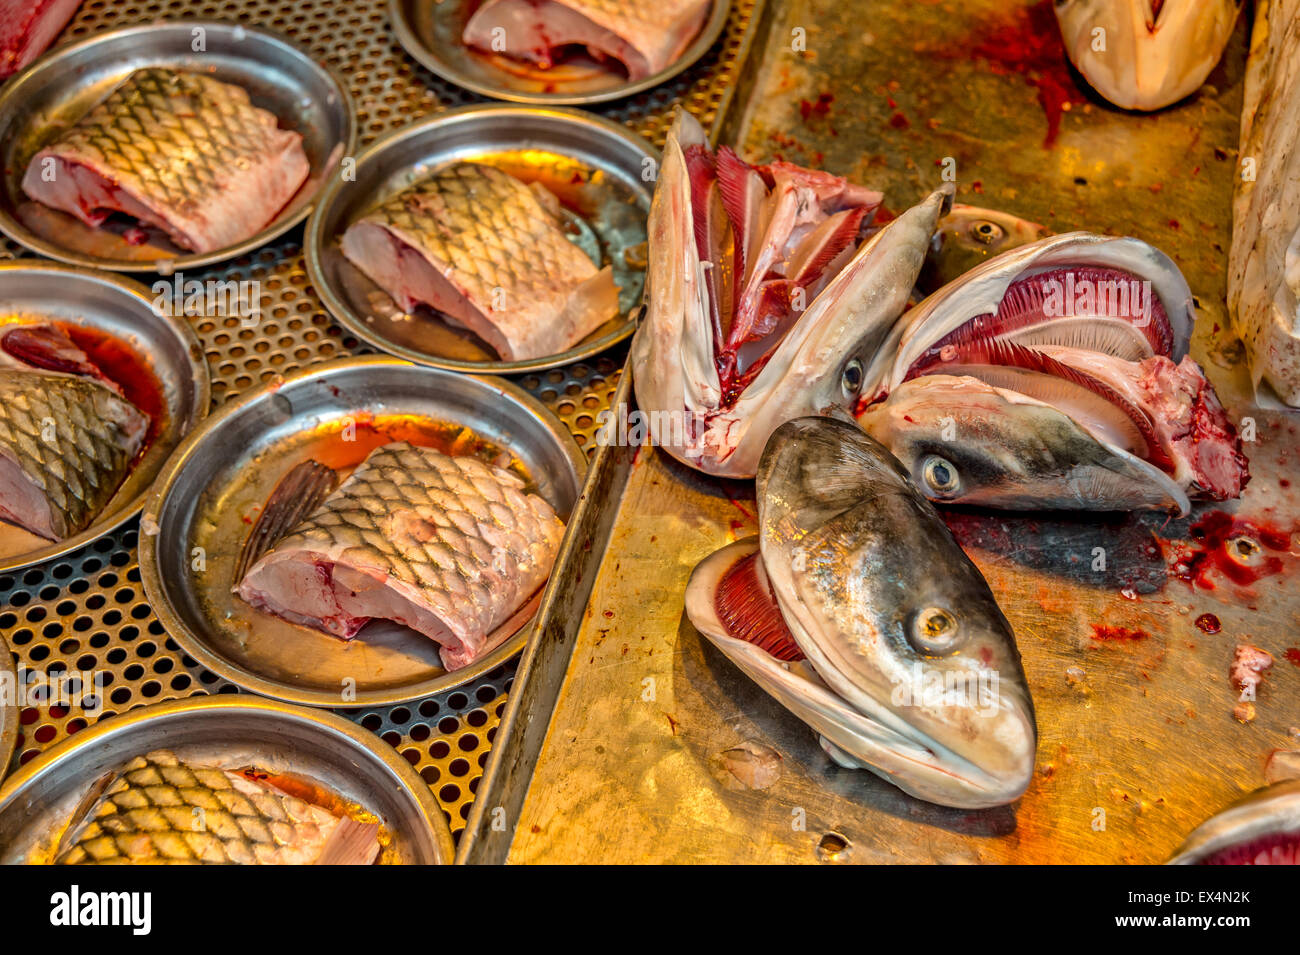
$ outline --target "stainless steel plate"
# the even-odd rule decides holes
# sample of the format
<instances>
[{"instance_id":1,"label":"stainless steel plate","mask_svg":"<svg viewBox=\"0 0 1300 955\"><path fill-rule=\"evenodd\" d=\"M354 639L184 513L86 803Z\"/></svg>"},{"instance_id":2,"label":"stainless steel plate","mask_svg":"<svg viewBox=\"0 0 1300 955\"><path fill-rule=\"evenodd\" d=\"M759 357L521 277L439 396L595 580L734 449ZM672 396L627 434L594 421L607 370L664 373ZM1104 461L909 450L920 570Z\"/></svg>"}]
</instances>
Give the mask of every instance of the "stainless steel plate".
<instances>
[{"instance_id":1,"label":"stainless steel plate","mask_svg":"<svg viewBox=\"0 0 1300 955\"><path fill-rule=\"evenodd\" d=\"M461 40L466 23L479 4L464 0L389 0L389 19L400 43L414 59L444 79L482 95L513 102L546 105L586 105L622 98L656 87L693 65L718 39L726 24L731 0L715 0L700 33L677 60L659 72L633 83L619 68L601 64L583 55L543 71L528 63L470 49Z\"/></svg>"},{"instance_id":2,"label":"stainless steel plate","mask_svg":"<svg viewBox=\"0 0 1300 955\"><path fill-rule=\"evenodd\" d=\"M351 180L336 175L325 187L303 240L311 282L331 313L353 333L387 352L434 367L460 371L515 373L542 370L587 358L630 336L635 325L628 315L640 301L645 272L629 265L624 253L646 242L646 223L653 186L652 170L657 154L647 142L612 122L574 110L497 106L454 109L397 131L360 154ZM513 362L498 361L494 350L465 330L444 322L423 308L412 317L342 256L338 242L348 226L384 200L453 162L467 160L490 163L526 181L540 181L560 198L566 209L590 229L579 245L613 267L620 294L620 315L612 318L575 347L553 356Z\"/></svg>"},{"instance_id":3,"label":"stainless steel plate","mask_svg":"<svg viewBox=\"0 0 1300 955\"><path fill-rule=\"evenodd\" d=\"M20 710L18 705L19 689L14 655L2 635L0 637L0 780L3 780L16 745L19 729Z\"/></svg>"},{"instance_id":4,"label":"stainless steel plate","mask_svg":"<svg viewBox=\"0 0 1300 955\"><path fill-rule=\"evenodd\" d=\"M216 21L176 20L117 29L60 47L5 84L0 95L0 230L29 249L65 262L108 270L168 273L218 262L259 248L306 218L323 182L353 148L357 133L352 100L340 80L291 42L269 31ZM120 227L91 228L73 217L29 200L19 184L32 156L136 70L147 66L200 71L247 89L254 104L276 114L282 127L300 132L311 168L307 181L270 224L247 240L210 253L192 254L173 245L155 229L144 245L132 245L123 238Z\"/></svg>"},{"instance_id":5,"label":"stainless steel plate","mask_svg":"<svg viewBox=\"0 0 1300 955\"><path fill-rule=\"evenodd\" d=\"M135 463L120 488L88 528L71 538L52 543L12 525L0 524L0 574L70 553L121 525L139 512L146 493L168 456L193 426L207 414L210 398L208 370L199 341L189 325L181 318L171 319L154 308L151 291L131 280L50 263L0 263L0 322L46 319L94 330L130 350L133 365L146 367L152 373L163 418L150 445Z\"/></svg>"},{"instance_id":6,"label":"stainless steel plate","mask_svg":"<svg viewBox=\"0 0 1300 955\"><path fill-rule=\"evenodd\" d=\"M183 759L232 769L250 766L303 776L379 817L391 838L379 861L390 864L438 864L451 862L454 847L445 818L429 789L405 761L376 737L338 716L255 697L197 697L147 706L96 724L50 750L20 769L0 790L0 864L46 863L77 803L101 775L155 749L167 748Z\"/></svg>"},{"instance_id":7,"label":"stainless steel plate","mask_svg":"<svg viewBox=\"0 0 1300 955\"><path fill-rule=\"evenodd\" d=\"M567 520L581 488L587 462L564 426L527 393L507 382L435 371L392 358L364 357L328 363L295 374L224 406L176 452L145 507L140 538L141 573L147 597L165 627L188 654L212 671L250 690L293 702L332 707L397 703L448 690L480 677L519 652L532 628L530 624L493 652L456 672L443 671L434 641L401 626L376 621L348 642L255 610L231 593L234 567L253 520L277 481L299 461L312 458L342 469L357 464L371 448L395 439L436 446L459 439L458 452L481 453L488 461L505 451L515 468Z\"/></svg>"}]
</instances>

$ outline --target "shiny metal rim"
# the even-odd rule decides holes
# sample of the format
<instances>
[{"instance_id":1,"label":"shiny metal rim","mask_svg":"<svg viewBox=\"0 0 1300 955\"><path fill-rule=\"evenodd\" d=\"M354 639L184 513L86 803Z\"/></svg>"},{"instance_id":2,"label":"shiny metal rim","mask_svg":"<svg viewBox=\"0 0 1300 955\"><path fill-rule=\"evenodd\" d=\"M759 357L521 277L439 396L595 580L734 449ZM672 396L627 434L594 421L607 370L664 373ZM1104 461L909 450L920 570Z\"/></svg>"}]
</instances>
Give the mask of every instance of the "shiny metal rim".
<instances>
[{"instance_id":1,"label":"shiny metal rim","mask_svg":"<svg viewBox=\"0 0 1300 955\"><path fill-rule=\"evenodd\" d=\"M18 705L18 687L17 672L14 661L15 657L2 634L0 634L0 783L3 780L16 745L19 730L20 712Z\"/></svg>"},{"instance_id":2,"label":"shiny metal rim","mask_svg":"<svg viewBox=\"0 0 1300 955\"><path fill-rule=\"evenodd\" d=\"M404 346L396 345L375 333L371 325L348 305L331 284L321 264L322 255L333 237L326 235L324 221L346 186L341 173L335 173L318 198L304 235L305 264L312 285L332 316L358 338L388 353L425 366L451 371L501 375L537 372L588 359L627 339L635 332L636 322L631 317L619 328L601 337L558 354L514 362L498 361L470 362L434 357ZM501 115L550 115L560 120L588 127L596 134L616 137L650 157L658 154L645 140L617 124L602 118L571 109L538 110L534 107L487 105L452 109L386 135L357 156L357 167L373 161L387 149L404 140L445 124L471 122L486 116Z\"/></svg>"},{"instance_id":3,"label":"shiny metal rim","mask_svg":"<svg viewBox=\"0 0 1300 955\"><path fill-rule=\"evenodd\" d=\"M209 670L243 688L278 700L317 707L337 707L342 704L336 692L315 691L266 678L215 653L187 627L162 585L161 570L155 535L144 532L143 527L158 526L158 519L186 462L207 435L263 394L292 383L329 376L332 371L362 366L409 365L413 363L383 356L359 356L321 363L287 376L282 380L249 392L223 406L189 434L165 464L145 504L139 541L141 583L150 604L168 633L187 654ZM462 668L396 691L361 691L347 705L359 707L404 703L455 689L473 682L519 654L534 630L534 619L494 651ZM527 406L563 447L575 467L580 487L588 470L586 456L581 453L567 428L530 394L507 381L483 377L483 383Z\"/></svg>"},{"instance_id":4,"label":"shiny metal rim","mask_svg":"<svg viewBox=\"0 0 1300 955\"><path fill-rule=\"evenodd\" d=\"M402 789L416 806L427 831L437 843L441 857L449 862L454 857L454 845L446 819L430 789L394 750L375 736L342 717L332 713L253 696L224 696L220 697L195 697L139 707L107 721L95 723L73 737L64 740L25 765L0 786L0 813L28 786L56 764L77 758L84 748L103 743L108 737L128 735L146 724L171 719L179 715L199 710L228 711L258 711L273 719L315 724L329 731L344 744L378 758L398 781Z\"/></svg>"},{"instance_id":5,"label":"shiny metal rim","mask_svg":"<svg viewBox=\"0 0 1300 955\"><path fill-rule=\"evenodd\" d=\"M0 573L7 573L64 556L117 529L138 515L158 478L157 474L151 485L142 489L125 507L103 519L97 520L79 534L27 553L0 559ZM186 322L157 317L180 340L189 356L193 397L197 414L195 427L207 416L211 402L210 377L202 346L192 327ZM103 283L117 286L142 302L150 313L157 315L147 289L136 281L89 268L34 261L0 262L0 282L6 271L17 270L28 271L35 270L48 271L53 276L64 274L82 275ZM166 470L164 464L158 474Z\"/></svg>"},{"instance_id":6,"label":"shiny metal rim","mask_svg":"<svg viewBox=\"0 0 1300 955\"><path fill-rule=\"evenodd\" d=\"M402 0L389 0L389 22L402 47L419 63L443 79L481 95L513 103L556 106L597 104L628 97L660 85L694 65L716 42L725 28L731 5L730 0L713 0L710 15L695 40L677 60L659 72L636 82L630 82L589 94L530 93L484 84L468 76L423 43L406 17Z\"/></svg>"},{"instance_id":7,"label":"shiny metal rim","mask_svg":"<svg viewBox=\"0 0 1300 955\"><path fill-rule=\"evenodd\" d=\"M24 95L24 85L41 70L54 69L71 54L123 36L143 38L160 25L228 29L237 28L277 45L285 56L302 60L326 80L336 95L343 111L347 129L346 142L339 144L343 155L350 155L356 146L358 124L356 108L347 86L332 69L316 61L300 46L274 31L221 20L179 19L127 27L96 34L83 40L59 46L40 57L19 74L6 82L0 94L0 113L13 100L21 101ZM102 258L70 252L35 235L0 207L0 232L32 251L71 265L94 269L130 273L158 273L164 260L171 271L211 265L249 253L267 244L301 223L311 214L329 177L325 175L317 186L316 194L292 215L274 221L259 233L237 244L209 253L182 255L156 262L133 262ZM0 136L8 134L0 129Z\"/></svg>"}]
</instances>

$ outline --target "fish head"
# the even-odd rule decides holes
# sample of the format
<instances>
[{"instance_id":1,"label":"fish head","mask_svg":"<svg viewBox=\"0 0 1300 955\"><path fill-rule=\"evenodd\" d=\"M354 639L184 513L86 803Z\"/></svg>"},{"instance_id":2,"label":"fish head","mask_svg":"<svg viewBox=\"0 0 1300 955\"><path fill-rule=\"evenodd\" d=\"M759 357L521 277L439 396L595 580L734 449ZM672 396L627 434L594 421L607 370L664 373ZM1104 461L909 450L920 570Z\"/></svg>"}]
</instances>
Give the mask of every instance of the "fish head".
<instances>
[{"instance_id":1,"label":"fish head","mask_svg":"<svg viewBox=\"0 0 1300 955\"><path fill-rule=\"evenodd\" d=\"M1012 630L982 575L954 540L933 505L911 485L906 468L881 445L853 425L833 419L803 418L779 426L768 443L758 474L761 561L786 625L819 678L872 727L839 747L869 766L883 767L904 789L948 805L994 805L1011 801L1024 791L1032 775L1036 743L1034 711Z\"/></svg>"},{"instance_id":2,"label":"fish head","mask_svg":"<svg viewBox=\"0 0 1300 955\"><path fill-rule=\"evenodd\" d=\"M858 231L881 197L825 173L781 164L752 168L730 152L707 153L702 129L686 114L680 112L667 140L650 215L646 310L631 347L631 367L639 410L651 420L651 439L684 463L713 475L752 478L770 433L782 423L802 415L845 413L888 372L897 326L922 265L936 223L950 205L953 187L946 185L857 245Z\"/></svg>"},{"instance_id":3,"label":"fish head","mask_svg":"<svg viewBox=\"0 0 1300 955\"><path fill-rule=\"evenodd\" d=\"M1198 89L1221 57L1242 6L1241 0L1057 0L1054 8L1069 59L1099 94L1121 108L1148 111L1164 108Z\"/></svg>"},{"instance_id":4,"label":"fish head","mask_svg":"<svg viewBox=\"0 0 1300 955\"><path fill-rule=\"evenodd\" d=\"M1170 864L1195 865L1295 864L1300 862L1300 780L1290 779L1258 790L1198 826L1187 838L1170 860Z\"/></svg>"},{"instance_id":5,"label":"fish head","mask_svg":"<svg viewBox=\"0 0 1300 955\"><path fill-rule=\"evenodd\" d=\"M992 257L1049 236L1050 232L1045 227L1002 211L955 203L950 212L939 220L924 267L918 281L918 288L925 294L936 290Z\"/></svg>"},{"instance_id":6,"label":"fish head","mask_svg":"<svg viewBox=\"0 0 1300 955\"><path fill-rule=\"evenodd\" d=\"M1191 508L1186 494L1170 476L1131 453L1098 439L1061 411L1042 401L965 376L934 375L908 380L885 400L867 408L857 420L863 429L896 455L917 487L932 500L1007 509L1162 510L1185 513Z\"/></svg>"}]
</instances>

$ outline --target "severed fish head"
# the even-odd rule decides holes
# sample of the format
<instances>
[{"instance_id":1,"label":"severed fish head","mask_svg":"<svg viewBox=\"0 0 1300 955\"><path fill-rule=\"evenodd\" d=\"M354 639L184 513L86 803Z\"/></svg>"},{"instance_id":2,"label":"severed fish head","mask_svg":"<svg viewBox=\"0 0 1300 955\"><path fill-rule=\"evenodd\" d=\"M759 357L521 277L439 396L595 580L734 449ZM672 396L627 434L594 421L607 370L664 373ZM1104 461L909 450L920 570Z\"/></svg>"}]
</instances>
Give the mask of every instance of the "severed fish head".
<instances>
[{"instance_id":1,"label":"severed fish head","mask_svg":"<svg viewBox=\"0 0 1300 955\"><path fill-rule=\"evenodd\" d=\"M891 367L873 401L859 410L859 423L900 458L919 487L932 499L999 507L1128 510L1148 507L1186 513L1192 496L1222 500L1238 496L1249 477L1239 438L1198 365L1186 355L1193 317L1191 290L1170 258L1140 240L1071 233L1038 241L995 257L928 297L908 314Z\"/></svg>"},{"instance_id":2,"label":"severed fish head","mask_svg":"<svg viewBox=\"0 0 1300 955\"><path fill-rule=\"evenodd\" d=\"M1198 826L1187 838L1168 864L1191 865L1294 865L1300 863L1300 780L1288 780L1260 789Z\"/></svg>"},{"instance_id":3,"label":"severed fish head","mask_svg":"<svg viewBox=\"0 0 1300 955\"><path fill-rule=\"evenodd\" d=\"M918 282L918 288L924 295L933 292L994 256L1044 238L1051 234L1045 227L1003 211L956 203L948 214L941 218L931 243L931 247Z\"/></svg>"},{"instance_id":4,"label":"severed fish head","mask_svg":"<svg viewBox=\"0 0 1300 955\"><path fill-rule=\"evenodd\" d=\"M769 434L787 419L853 407L867 384L885 372L886 343L907 303L937 221L951 201L952 187L937 191L859 245L858 236L882 197L829 174L782 163L752 167L725 146L712 154L697 121L680 111L668 138L650 215L647 311L631 348L634 383L639 409L650 416L652 439L685 464L718 476L752 477Z\"/></svg>"},{"instance_id":5,"label":"severed fish head","mask_svg":"<svg viewBox=\"0 0 1300 955\"><path fill-rule=\"evenodd\" d=\"M1098 93L1114 104L1125 109L1152 111L1173 104L1198 89L1222 56L1241 7L1241 0L1057 0L1054 8L1070 60Z\"/></svg>"},{"instance_id":6,"label":"severed fish head","mask_svg":"<svg viewBox=\"0 0 1300 955\"><path fill-rule=\"evenodd\" d=\"M827 418L802 418L779 426L766 447L758 473L760 536L720 550L695 569L685 604L693 624L756 682L820 734L826 751L841 765L867 768L921 799L949 806L978 809L1011 802L1024 792L1032 775L1036 745L1035 715L1012 631L980 572L958 546L933 506L912 486L902 465L881 445L850 424Z\"/></svg>"}]
</instances>

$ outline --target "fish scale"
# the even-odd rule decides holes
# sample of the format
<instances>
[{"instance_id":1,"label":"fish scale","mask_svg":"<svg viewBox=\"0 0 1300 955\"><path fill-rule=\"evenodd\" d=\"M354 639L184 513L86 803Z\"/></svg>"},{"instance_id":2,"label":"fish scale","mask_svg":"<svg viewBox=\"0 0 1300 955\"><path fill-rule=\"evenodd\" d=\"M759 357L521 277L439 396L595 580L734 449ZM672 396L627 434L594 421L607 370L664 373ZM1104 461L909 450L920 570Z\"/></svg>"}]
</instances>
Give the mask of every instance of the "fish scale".
<instances>
[{"instance_id":1,"label":"fish scale","mask_svg":"<svg viewBox=\"0 0 1300 955\"><path fill-rule=\"evenodd\" d=\"M260 864L316 861L341 820L322 808L224 770L187 764L168 751L160 750L133 759L112 778L83 820L73 819L56 855L56 864L124 864L142 862L170 864Z\"/></svg>"},{"instance_id":2,"label":"fish scale","mask_svg":"<svg viewBox=\"0 0 1300 955\"><path fill-rule=\"evenodd\" d=\"M123 424L138 420L139 412L127 401L98 382L86 378L25 372L0 372L0 454L15 460L28 480L44 493L62 526L61 538L82 530L113 495L138 447L138 438L133 439Z\"/></svg>"},{"instance_id":3,"label":"fish scale","mask_svg":"<svg viewBox=\"0 0 1300 955\"><path fill-rule=\"evenodd\" d=\"M471 457L454 457L402 441L376 448L340 486L252 567L236 588L246 602L348 638L371 615L397 619L444 643L443 658L449 669L485 650L490 636L535 593L548 576L564 526L546 501L527 491L520 477ZM320 601L383 600L378 605L322 607ZM312 584L321 567L328 567L329 583ZM341 573L351 575L347 584L337 583Z\"/></svg>"}]
</instances>

